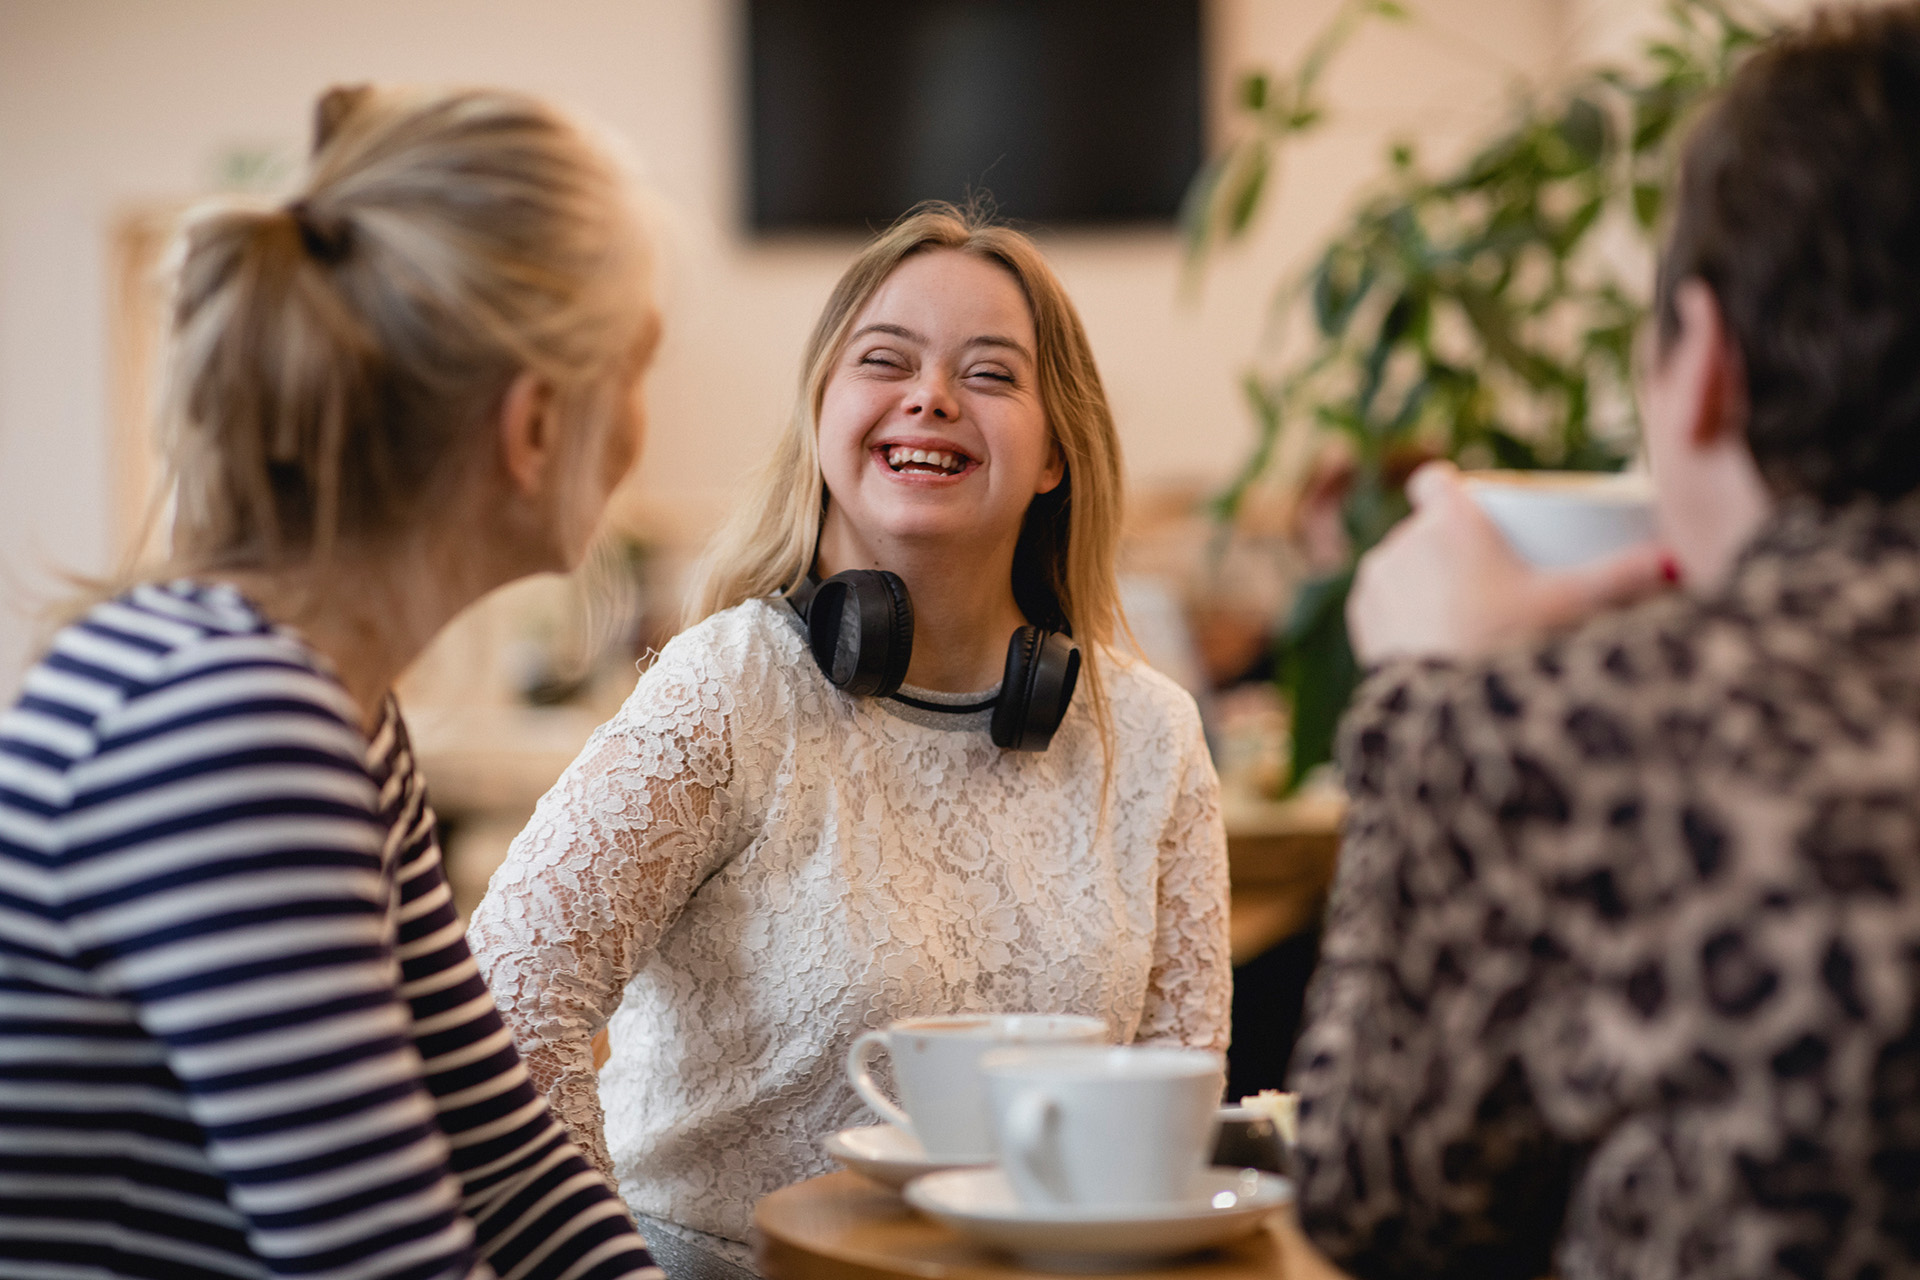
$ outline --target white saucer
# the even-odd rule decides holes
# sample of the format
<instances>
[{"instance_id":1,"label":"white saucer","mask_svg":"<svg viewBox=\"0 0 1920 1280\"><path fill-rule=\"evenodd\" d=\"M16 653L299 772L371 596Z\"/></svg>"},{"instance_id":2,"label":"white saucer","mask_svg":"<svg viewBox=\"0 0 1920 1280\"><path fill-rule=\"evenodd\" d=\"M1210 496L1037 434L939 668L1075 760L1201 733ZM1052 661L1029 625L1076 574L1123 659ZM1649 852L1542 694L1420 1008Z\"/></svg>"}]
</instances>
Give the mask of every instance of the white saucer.
<instances>
[{"instance_id":1,"label":"white saucer","mask_svg":"<svg viewBox=\"0 0 1920 1280\"><path fill-rule=\"evenodd\" d=\"M930 1159L913 1136L888 1123L841 1130L828 1137L823 1144L828 1154L845 1167L884 1185L898 1189L919 1176L947 1170L969 1169L989 1164L989 1160Z\"/></svg>"},{"instance_id":2,"label":"white saucer","mask_svg":"<svg viewBox=\"0 0 1920 1280\"><path fill-rule=\"evenodd\" d=\"M999 1167L953 1170L919 1179L903 1191L909 1203L963 1235L1011 1251L1027 1261L1058 1269L1112 1268L1223 1244L1254 1232L1271 1211L1291 1201L1294 1189L1287 1179L1258 1171L1215 1168L1202 1173L1193 1200L1176 1204L1129 1207L1059 1207L1022 1205Z\"/></svg>"}]
</instances>

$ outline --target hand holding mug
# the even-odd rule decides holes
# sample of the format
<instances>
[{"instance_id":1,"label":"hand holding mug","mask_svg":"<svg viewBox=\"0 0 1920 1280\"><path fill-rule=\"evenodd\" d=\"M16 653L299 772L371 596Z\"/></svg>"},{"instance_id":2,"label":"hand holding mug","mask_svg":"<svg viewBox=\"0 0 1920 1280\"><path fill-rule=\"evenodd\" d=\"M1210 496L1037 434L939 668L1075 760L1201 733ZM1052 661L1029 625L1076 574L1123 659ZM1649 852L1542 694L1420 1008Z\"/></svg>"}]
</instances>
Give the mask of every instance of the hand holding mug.
<instances>
[{"instance_id":1,"label":"hand holding mug","mask_svg":"<svg viewBox=\"0 0 1920 1280\"><path fill-rule=\"evenodd\" d=\"M1574 624L1602 610L1628 604L1665 588L1672 580L1671 559L1657 542L1645 542L1571 568L1545 569L1524 559L1473 495L1458 469L1445 462L1424 465L1409 478L1406 491L1415 510L1361 560L1347 608L1349 633L1356 655L1367 664L1398 656L1473 658Z\"/></svg>"}]
</instances>

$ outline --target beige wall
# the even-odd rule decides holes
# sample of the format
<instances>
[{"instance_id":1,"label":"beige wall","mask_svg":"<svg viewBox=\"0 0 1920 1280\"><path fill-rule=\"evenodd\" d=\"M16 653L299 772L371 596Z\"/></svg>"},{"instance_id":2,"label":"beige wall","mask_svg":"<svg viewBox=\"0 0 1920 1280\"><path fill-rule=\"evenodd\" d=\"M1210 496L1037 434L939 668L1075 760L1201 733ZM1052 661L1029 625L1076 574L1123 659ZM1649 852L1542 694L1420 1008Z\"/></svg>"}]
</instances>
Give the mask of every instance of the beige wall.
<instances>
[{"instance_id":1,"label":"beige wall","mask_svg":"<svg viewBox=\"0 0 1920 1280\"><path fill-rule=\"evenodd\" d=\"M737 232L734 5L721 0L0 0L0 607L0 694L10 690L29 641L23 605L48 591L52 568L100 569L110 556L106 245L112 220L127 208L191 196L210 187L221 156L240 145L298 151L313 94L328 82L362 79L502 82L557 96L593 114L626 138L662 204L669 334L651 390L654 432L630 498L637 511L702 517L719 507L783 415L805 329L852 245L845 241L751 243ZM1411 0L1417 23L1369 30L1340 65L1333 82L1334 122L1289 157L1278 201L1256 242L1220 261L1197 301L1178 298L1179 250L1171 232L1055 236L1046 246L1083 310L1115 402L1135 483L1217 481L1246 447L1251 430L1233 391L1236 371L1250 356L1270 283L1299 262L1377 166L1388 137L1416 136L1433 152L1452 150L1500 110L1518 82L1543 79L1623 29L1620 15L1654 9L1654 0ZM1260 62L1289 63L1335 7L1335 0L1215 0L1210 9L1217 92L1224 99L1233 73Z\"/></svg>"}]
</instances>

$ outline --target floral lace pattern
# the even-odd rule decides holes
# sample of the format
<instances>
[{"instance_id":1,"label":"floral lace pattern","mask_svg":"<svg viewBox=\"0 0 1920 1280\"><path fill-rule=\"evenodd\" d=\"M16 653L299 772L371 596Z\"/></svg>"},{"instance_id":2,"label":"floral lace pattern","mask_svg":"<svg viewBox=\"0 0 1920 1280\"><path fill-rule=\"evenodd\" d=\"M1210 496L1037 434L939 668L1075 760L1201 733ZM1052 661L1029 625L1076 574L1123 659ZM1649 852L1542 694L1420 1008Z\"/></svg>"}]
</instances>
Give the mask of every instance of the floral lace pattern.
<instances>
[{"instance_id":1,"label":"floral lace pattern","mask_svg":"<svg viewBox=\"0 0 1920 1280\"><path fill-rule=\"evenodd\" d=\"M1116 737L1110 791L1102 811L1102 747L1082 696L1045 753L1000 752L978 728L939 728L891 713L888 701L849 698L825 682L779 604L757 600L715 616L675 640L539 806L474 915L469 938L539 1088L639 1213L742 1241L759 1196L829 1168L820 1140L866 1116L843 1076L844 1053L857 1033L906 1016L969 1011L1076 1012L1104 1017L1116 1039L1225 1047L1230 999L1226 860L1217 784L1190 697L1142 664L1105 663ZM596 1082L589 1038L607 1024L612 1057Z\"/></svg>"}]
</instances>

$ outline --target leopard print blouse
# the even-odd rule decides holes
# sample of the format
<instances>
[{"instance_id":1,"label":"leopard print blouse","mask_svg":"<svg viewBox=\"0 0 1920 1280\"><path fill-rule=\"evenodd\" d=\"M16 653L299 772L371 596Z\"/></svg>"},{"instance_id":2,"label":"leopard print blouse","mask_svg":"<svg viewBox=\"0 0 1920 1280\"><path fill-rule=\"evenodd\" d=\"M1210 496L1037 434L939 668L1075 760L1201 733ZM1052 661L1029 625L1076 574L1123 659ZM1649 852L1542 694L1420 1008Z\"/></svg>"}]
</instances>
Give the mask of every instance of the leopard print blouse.
<instances>
[{"instance_id":1,"label":"leopard print blouse","mask_svg":"<svg viewBox=\"0 0 1920 1280\"><path fill-rule=\"evenodd\" d=\"M1467 665L1393 662L1370 676L1344 726L1339 754L1353 801L1306 1033L1295 1055L1302 1222L1318 1245L1358 1276L1623 1278L1792 1276L1879 1280L1920 1276L1920 502L1827 511L1793 506L1774 518L1713 598L1674 595L1596 621L1546 646Z\"/></svg>"}]
</instances>

